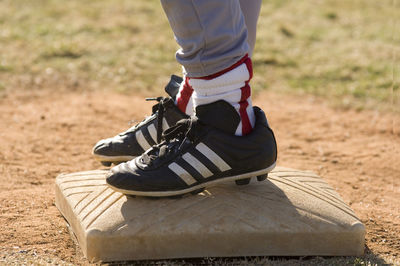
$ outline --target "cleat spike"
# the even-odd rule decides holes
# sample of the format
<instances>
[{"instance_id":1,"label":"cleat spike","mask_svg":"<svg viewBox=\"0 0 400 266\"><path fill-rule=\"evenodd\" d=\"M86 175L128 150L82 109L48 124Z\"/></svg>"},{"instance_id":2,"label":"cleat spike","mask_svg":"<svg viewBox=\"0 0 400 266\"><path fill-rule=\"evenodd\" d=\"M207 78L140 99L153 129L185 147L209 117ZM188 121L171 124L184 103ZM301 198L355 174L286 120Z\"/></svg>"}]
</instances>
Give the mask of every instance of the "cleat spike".
<instances>
[{"instance_id":1,"label":"cleat spike","mask_svg":"<svg viewBox=\"0 0 400 266\"><path fill-rule=\"evenodd\" d=\"M246 179L235 180L236 185L248 185L250 183L251 179L252 178L244 178Z\"/></svg>"},{"instance_id":2,"label":"cleat spike","mask_svg":"<svg viewBox=\"0 0 400 266\"><path fill-rule=\"evenodd\" d=\"M200 193L204 191L205 189L206 188L202 188L195 190L191 192L189 192L193 195L199 194Z\"/></svg>"},{"instance_id":3,"label":"cleat spike","mask_svg":"<svg viewBox=\"0 0 400 266\"><path fill-rule=\"evenodd\" d=\"M268 176L268 174L264 174L264 175L257 176L257 180L261 182L262 181L266 180Z\"/></svg>"},{"instance_id":4,"label":"cleat spike","mask_svg":"<svg viewBox=\"0 0 400 266\"><path fill-rule=\"evenodd\" d=\"M110 167L112 163L110 162L108 162L102 161L101 164L106 167Z\"/></svg>"}]
</instances>

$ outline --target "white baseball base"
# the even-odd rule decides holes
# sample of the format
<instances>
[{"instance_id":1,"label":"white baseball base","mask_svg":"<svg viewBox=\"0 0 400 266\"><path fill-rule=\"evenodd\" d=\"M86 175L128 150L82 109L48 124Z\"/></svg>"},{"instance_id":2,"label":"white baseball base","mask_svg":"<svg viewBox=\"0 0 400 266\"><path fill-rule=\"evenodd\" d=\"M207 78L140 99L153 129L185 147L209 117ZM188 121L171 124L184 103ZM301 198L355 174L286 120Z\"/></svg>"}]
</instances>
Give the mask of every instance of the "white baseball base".
<instances>
[{"instance_id":1,"label":"white baseball base","mask_svg":"<svg viewBox=\"0 0 400 266\"><path fill-rule=\"evenodd\" d=\"M273 256L308 256L317 255L335 256L362 255L364 250L365 228L351 209L325 181L313 173L278 167L269 174L268 179L262 182L253 182L245 186L238 186L233 182L213 187L197 195L189 195L179 199L160 198L128 197L109 188L105 182L106 170L101 170L59 175L56 180L56 205L70 225L84 253L90 261L115 261L204 257Z\"/></svg>"}]
</instances>

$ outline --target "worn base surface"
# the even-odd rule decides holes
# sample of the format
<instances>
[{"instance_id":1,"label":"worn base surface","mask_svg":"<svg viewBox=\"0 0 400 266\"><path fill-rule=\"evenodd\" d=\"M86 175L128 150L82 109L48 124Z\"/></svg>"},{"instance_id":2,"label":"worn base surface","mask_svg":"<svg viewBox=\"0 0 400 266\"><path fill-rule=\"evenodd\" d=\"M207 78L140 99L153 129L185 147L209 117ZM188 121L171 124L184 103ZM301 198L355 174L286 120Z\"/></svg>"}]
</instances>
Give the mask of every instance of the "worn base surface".
<instances>
[{"instance_id":1,"label":"worn base surface","mask_svg":"<svg viewBox=\"0 0 400 266\"><path fill-rule=\"evenodd\" d=\"M213 187L198 195L190 195L180 199L128 197L112 190L105 183L105 171L101 170L59 175L56 180L56 205L70 225L84 253L89 260L113 261L130 260L205 257L257 256L265 255L288 256L325 255L329 256L362 255L364 248L365 228L350 208L326 182L313 173L277 167L264 182L252 182L247 186L237 186L234 182Z\"/></svg>"}]
</instances>

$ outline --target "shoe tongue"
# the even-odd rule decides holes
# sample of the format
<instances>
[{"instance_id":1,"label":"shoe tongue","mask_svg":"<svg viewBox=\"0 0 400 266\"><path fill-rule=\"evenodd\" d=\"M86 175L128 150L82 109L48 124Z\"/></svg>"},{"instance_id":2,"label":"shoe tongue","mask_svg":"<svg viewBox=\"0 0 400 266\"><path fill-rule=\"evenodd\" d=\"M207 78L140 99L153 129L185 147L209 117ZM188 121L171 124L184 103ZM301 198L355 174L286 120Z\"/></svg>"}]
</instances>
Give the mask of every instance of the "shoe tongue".
<instances>
[{"instance_id":1,"label":"shoe tongue","mask_svg":"<svg viewBox=\"0 0 400 266\"><path fill-rule=\"evenodd\" d=\"M196 115L201 122L205 124L216 128L226 133L234 135L238 126L240 122L240 117L238 113L234 107L230 104L223 100L219 100L219 101L212 103L204 105L200 105L196 107Z\"/></svg>"},{"instance_id":2,"label":"shoe tongue","mask_svg":"<svg viewBox=\"0 0 400 266\"><path fill-rule=\"evenodd\" d=\"M175 100L175 98L179 90L180 85L183 81L184 80L180 77L175 75L171 75L171 78L168 84L166 85L165 90L167 94Z\"/></svg>"}]
</instances>

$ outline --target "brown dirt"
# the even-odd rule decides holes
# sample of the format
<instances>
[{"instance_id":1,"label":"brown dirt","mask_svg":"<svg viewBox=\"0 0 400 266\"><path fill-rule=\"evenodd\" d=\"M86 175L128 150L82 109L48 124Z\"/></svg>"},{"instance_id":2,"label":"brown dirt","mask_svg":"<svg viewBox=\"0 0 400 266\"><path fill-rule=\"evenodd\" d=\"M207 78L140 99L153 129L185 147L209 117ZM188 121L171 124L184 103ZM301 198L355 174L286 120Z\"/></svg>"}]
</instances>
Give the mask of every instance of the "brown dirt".
<instances>
[{"instance_id":1,"label":"brown dirt","mask_svg":"<svg viewBox=\"0 0 400 266\"><path fill-rule=\"evenodd\" d=\"M111 136L127 128L129 119L141 120L150 110L151 103L145 102L141 96L125 95L114 92L56 92L44 90L29 92L16 92L3 96L0 100L0 231L0 262L24 254L32 254L38 258L50 258L44 261L55 263L66 262L77 264L85 262L80 251L72 241L64 222L54 204L54 179L59 173L102 168L91 156L91 149L94 143L101 138ZM371 111L335 110L322 100L307 96L297 97L267 92L256 97L255 102L265 110L278 139L279 151L279 165L294 168L312 170L324 177L353 209L366 225L367 231L366 240L368 253L378 258L399 263L400 259L400 131L400 117L394 114Z\"/></svg>"}]
</instances>

